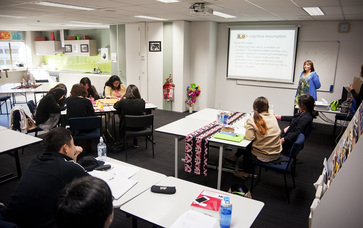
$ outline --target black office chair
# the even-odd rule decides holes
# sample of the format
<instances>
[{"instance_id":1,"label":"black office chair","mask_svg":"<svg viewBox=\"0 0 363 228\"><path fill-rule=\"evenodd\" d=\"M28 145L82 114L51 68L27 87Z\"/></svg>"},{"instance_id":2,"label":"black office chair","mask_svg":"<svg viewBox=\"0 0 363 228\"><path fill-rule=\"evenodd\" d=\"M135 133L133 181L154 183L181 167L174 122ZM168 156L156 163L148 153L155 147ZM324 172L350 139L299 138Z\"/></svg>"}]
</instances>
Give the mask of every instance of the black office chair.
<instances>
[{"instance_id":1,"label":"black office chair","mask_svg":"<svg viewBox=\"0 0 363 228\"><path fill-rule=\"evenodd\" d=\"M69 118L70 129L72 132L73 139L76 141L85 141L95 139L99 139L101 135L101 117L95 116L89 116L87 117L77 117Z\"/></svg>"},{"instance_id":2,"label":"black office chair","mask_svg":"<svg viewBox=\"0 0 363 228\"><path fill-rule=\"evenodd\" d=\"M125 115L124 120L125 126L124 139L125 157L127 162L127 149L126 142L127 138L143 136L147 137L146 138L146 149L147 147L147 141L150 140L152 145L152 154L154 159L154 143L153 139L154 123L154 116L153 114L149 114L147 115Z\"/></svg>"},{"instance_id":3,"label":"black office chair","mask_svg":"<svg viewBox=\"0 0 363 228\"><path fill-rule=\"evenodd\" d=\"M305 139L304 133L300 133L297 138L290 151L289 157L283 156L285 155L280 155L280 159L270 162L263 162L256 159L252 159L251 162L253 166L252 173L251 187L251 191L252 193L254 187L259 183L261 175L261 171L263 167L267 170L273 170L277 172L282 173L284 176L285 187L288 201L289 204L290 202L289 192L287 184L286 175L290 170L292 177L293 183L293 187L296 188L295 181L296 162L296 158L301 150L303 146ZM255 165L259 167L259 171L258 178L256 185L254 185L254 184Z\"/></svg>"},{"instance_id":4,"label":"black office chair","mask_svg":"<svg viewBox=\"0 0 363 228\"><path fill-rule=\"evenodd\" d=\"M0 98L0 112L1 116L3 114L2 112L2 108L1 108L4 103L6 107L6 114L9 115L8 107L7 104L7 100L10 100L11 97L9 96L3 96L1 97ZM11 105L11 100L10 102L10 107Z\"/></svg>"}]
</instances>

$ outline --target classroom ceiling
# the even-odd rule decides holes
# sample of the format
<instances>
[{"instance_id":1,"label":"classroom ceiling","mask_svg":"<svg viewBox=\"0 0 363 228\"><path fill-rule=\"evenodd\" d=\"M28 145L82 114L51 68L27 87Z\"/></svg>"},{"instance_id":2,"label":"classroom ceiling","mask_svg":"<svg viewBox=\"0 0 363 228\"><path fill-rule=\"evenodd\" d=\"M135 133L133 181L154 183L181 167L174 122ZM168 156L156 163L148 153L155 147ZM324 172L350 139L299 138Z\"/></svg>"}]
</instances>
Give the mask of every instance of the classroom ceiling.
<instances>
[{"instance_id":1,"label":"classroom ceiling","mask_svg":"<svg viewBox=\"0 0 363 228\"><path fill-rule=\"evenodd\" d=\"M177 3L164 3L153 0L43 0L45 1L65 4L95 8L95 10L88 11L45 6L34 4L40 1L29 0L0 0L0 30L25 31L45 31L63 29L86 29L102 27L110 25L130 23L151 22L155 21L134 17L140 15L168 19L165 21L176 21L180 20L191 21L237 22L275 22L298 21L346 21L363 20L363 0L208 0L204 1L192 0L181 0ZM190 13L189 7L196 2L204 2L208 7L220 12L236 16L237 17L228 19L212 15L201 16ZM326 14L323 16L309 16L301 7L312 7L317 5ZM87 23L99 23L97 24L85 24Z\"/></svg>"}]
</instances>

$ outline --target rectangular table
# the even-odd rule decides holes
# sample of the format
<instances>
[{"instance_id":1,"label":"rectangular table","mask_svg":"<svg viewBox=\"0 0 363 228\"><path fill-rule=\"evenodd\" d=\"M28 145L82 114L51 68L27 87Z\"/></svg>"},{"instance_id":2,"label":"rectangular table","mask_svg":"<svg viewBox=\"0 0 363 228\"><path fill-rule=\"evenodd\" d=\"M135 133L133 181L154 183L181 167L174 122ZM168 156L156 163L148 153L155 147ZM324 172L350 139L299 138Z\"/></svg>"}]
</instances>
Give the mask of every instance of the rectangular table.
<instances>
[{"instance_id":1,"label":"rectangular table","mask_svg":"<svg viewBox=\"0 0 363 228\"><path fill-rule=\"evenodd\" d=\"M105 164L128 166L130 166L138 168L139 170L135 175L130 178L130 179L138 181L136 182L138 183L134 186L120 198L113 201L113 206L118 208L131 200L146 191L150 189L152 185L159 183L161 181L166 178L166 175L149 170L136 166L108 157L107 157L105 161Z\"/></svg>"},{"instance_id":2,"label":"rectangular table","mask_svg":"<svg viewBox=\"0 0 363 228\"><path fill-rule=\"evenodd\" d=\"M204 109L198 112L176 121L158 128L155 131L173 135L175 136L175 172L175 177L178 177L178 144L179 140L184 139L187 135L216 120L216 115L219 110L207 108L209 109ZM219 148L218 173L217 185L217 189L220 189L221 185L222 166L223 158L223 152L225 146L231 146L245 148L249 145L251 141L247 140L242 140L240 143L220 139L216 139L212 137L209 139L209 143L216 144ZM207 118L203 118L204 115Z\"/></svg>"},{"instance_id":3,"label":"rectangular table","mask_svg":"<svg viewBox=\"0 0 363 228\"><path fill-rule=\"evenodd\" d=\"M35 83L41 85L36 88L28 88L16 89L12 89L14 88L21 85L20 83L5 83L7 84L0 85L0 94L8 94L11 96L12 100L12 104L13 106L16 102L15 99L15 95L18 94L23 94L25 97L27 103L27 99L26 94L29 93L33 93L34 95L34 101L36 105L36 94L39 93L46 93L52 88L59 83Z\"/></svg>"},{"instance_id":4,"label":"rectangular table","mask_svg":"<svg viewBox=\"0 0 363 228\"><path fill-rule=\"evenodd\" d=\"M176 186L176 193L171 195L153 193L150 191L146 191L133 199L129 202L121 206L120 210L162 227L170 227L179 216L185 212L191 209L199 211L214 217L218 218L220 212L203 209L191 206L191 204L196 197L204 190L208 190L218 192L229 195L233 206L231 225L232 228L237 228L250 227L264 206L264 203L259 201L228 193L173 177L167 177L167 178L158 183L158 185L167 186ZM217 222L215 228L219 227L219 222Z\"/></svg>"},{"instance_id":5,"label":"rectangular table","mask_svg":"<svg viewBox=\"0 0 363 228\"><path fill-rule=\"evenodd\" d=\"M17 172L17 176L12 177L2 181L0 183L3 183L7 181L12 180L18 177L19 179L21 176L21 168L19 159L18 150L19 149L32 144L38 143L42 141L42 139L16 131L15 131L8 129L2 129L4 130L0 130L0 138L2 143L0 145L0 154L2 154L13 151L16 165ZM5 175L8 176L10 175Z\"/></svg>"}]
</instances>

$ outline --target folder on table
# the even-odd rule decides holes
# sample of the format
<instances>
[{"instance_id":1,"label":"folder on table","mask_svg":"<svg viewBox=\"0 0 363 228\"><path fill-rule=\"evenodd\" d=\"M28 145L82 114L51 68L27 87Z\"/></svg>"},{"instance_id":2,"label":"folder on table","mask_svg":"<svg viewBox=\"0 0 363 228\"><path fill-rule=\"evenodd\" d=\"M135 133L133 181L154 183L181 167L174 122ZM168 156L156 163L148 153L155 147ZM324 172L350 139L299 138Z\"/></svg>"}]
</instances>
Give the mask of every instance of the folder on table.
<instances>
[{"instance_id":1,"label":"folder on table","mask_svg":"<svg viewBox=\"0 0 363 228\"><path fill-rule=\"evenodd\" d=\"M220 139L236 142L241 142L244 138L244 136L242 135L236 135L236 136L228 134L218 133L217 133L212 137L219 139Z\"/></svg>"}]
</instances>

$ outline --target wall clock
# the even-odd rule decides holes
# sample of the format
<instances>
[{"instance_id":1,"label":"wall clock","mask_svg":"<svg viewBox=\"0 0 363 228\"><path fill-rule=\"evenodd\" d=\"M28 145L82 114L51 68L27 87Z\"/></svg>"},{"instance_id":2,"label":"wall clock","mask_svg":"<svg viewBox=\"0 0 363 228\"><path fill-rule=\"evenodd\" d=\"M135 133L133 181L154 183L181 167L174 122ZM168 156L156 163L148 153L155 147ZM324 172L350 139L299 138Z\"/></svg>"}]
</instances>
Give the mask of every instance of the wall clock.
<instances>
[{"instance_id":1,"label":"wall clock","mask_svg":"<svg viewBox=\"0 0 363 228\"><path fill-rule=\"evenodd\" d=\"M339 22L339 27L338 31L341 33L348 33L350 29L350 23L348 22L341 22L340 24Z\"/></svg>"}]
</instances>

